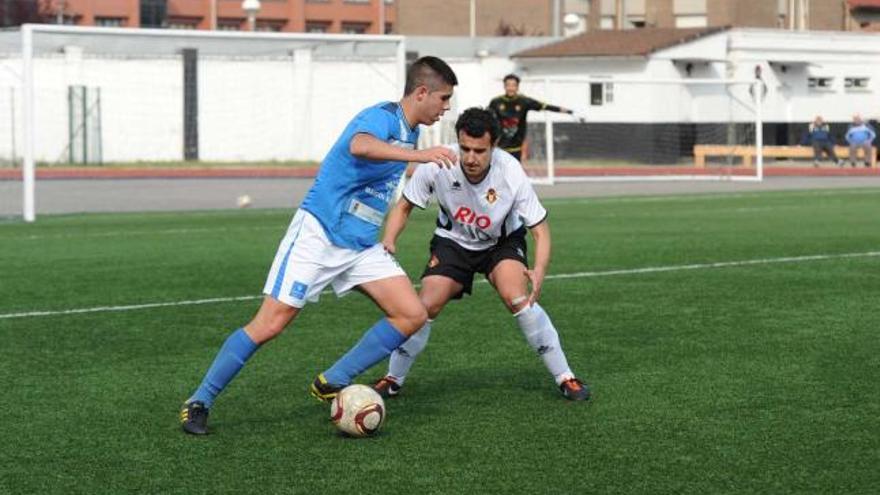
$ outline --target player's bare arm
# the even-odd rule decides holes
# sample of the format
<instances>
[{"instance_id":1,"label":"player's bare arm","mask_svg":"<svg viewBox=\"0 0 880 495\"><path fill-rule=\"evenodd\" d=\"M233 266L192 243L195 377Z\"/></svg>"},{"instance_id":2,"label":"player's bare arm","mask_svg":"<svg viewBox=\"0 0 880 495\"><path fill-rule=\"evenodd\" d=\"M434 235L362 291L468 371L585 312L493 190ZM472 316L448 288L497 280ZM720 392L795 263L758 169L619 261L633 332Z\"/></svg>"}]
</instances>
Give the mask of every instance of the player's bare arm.
<instances>
[{"instance_id":1,"label":"player's bare arm","mask_svg":"<svg viewBox=\"0 0 880 495\"><path fill-rule=\"evenodd\" d=\"M438 146L421 150L412 150L391 145L367 133L359 133L352 138L349 149L353 156L370 160L382 161L391 160L409 162L425 163L429 162L449 168L455 165L458 159L457 155L446 147Z\"/></svg>"},{"instance_id":2,"label":"player's bare arm","mask_svg":"<svg viewBox=\"0 0 880 495\"><path fill-rule=\"evenodd\" d=\"M529 296L529 305L537 302L540 297L543 282L550 262L551 250L551 237L548 222L545 220L530 229L535 245L535 251L534 266L532 270L526 269L525 273L532 285L532 290Z\"/></svg>"},{"instance_id":3,"label":"player's bare arm","mask_svg":"<svg viewBox=\"0 0 880 495\"><path fill-rule=\"evenodd\" d=\"M386 250L392 254L396 254L396 240L405 228L408 218L411 213L414 205L405 198L401 198L390 212L386 224L383 236L382 243Z\"/></svg>"}]
</instances>

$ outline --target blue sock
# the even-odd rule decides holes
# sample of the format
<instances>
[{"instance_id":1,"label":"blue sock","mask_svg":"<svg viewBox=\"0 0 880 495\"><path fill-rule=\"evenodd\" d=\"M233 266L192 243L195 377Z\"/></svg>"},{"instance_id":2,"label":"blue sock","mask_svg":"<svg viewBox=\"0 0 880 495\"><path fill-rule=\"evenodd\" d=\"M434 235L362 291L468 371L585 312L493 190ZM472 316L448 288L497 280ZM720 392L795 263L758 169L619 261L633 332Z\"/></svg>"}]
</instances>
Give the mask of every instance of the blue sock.
<instances>
[{"instance_id":1,"label":"blue sock","mask_svg":"<svg viewBox=\"0 0 880 495\"><path fill-rule=\"evenodd\" d=\"M364 371L386 358L408 338L394 327L387 319L383 318L365 333L361 340L331 367L323 373L328 382L337 385L349 385L353 379Z\"/></svg>"},{"instance_id":2,"label":"blue sock","mask_svg":"<svg viewBox=\"0 0 880 495\"><path fill-rule=\"evenodd\" d=\"M245 363L259 347L247 334L244 329L240 328L228 336L200 385L189 401L202 401L208 409L212 406L215 398L239 372Z\"/></svg>"}]
</instances>

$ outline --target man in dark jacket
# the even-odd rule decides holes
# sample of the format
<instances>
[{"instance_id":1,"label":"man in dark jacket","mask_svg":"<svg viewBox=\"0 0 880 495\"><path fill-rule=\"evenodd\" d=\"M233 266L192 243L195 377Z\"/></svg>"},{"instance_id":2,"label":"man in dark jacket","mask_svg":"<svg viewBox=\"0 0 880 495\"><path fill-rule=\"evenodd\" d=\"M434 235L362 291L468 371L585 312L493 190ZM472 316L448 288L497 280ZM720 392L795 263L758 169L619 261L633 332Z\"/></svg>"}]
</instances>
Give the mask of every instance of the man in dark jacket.
<instances>
[{"instance_id":1,"label":"man in dark jacket","mask_svg":"<svg viewBox=\"0 0 880 495\"><path fill-rule=\"evenodd\" d=\"M816 116L814 120L810 125L808 129L807 138L808 143L812 145L814 157L814 166L818 168L823 152L834 162L840 166L843 162L836 155L834 147L834 141L828 124L824 122L822 116Z\"/></svg>"}]
</instances>

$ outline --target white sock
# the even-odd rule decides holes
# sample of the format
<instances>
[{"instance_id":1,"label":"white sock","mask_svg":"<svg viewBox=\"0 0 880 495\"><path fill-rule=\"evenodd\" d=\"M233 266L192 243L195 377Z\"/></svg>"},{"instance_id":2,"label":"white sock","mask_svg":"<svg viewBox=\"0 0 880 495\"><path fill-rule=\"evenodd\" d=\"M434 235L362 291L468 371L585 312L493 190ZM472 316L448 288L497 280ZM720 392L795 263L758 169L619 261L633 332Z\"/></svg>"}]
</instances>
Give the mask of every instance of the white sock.
<instances>
[{"instance_id":1,"label":"white sock","mask_svg":"<svg viewBox=\"0 0 880 495\"><path fill-rule=\"evenodd\" d=\"M518 324L530 346L539 354L548 370L553 375L557 385L574 376L568 364L560 343L558 333L547 314L538 304L534 303L514 314Z\"/></svg>"},{"instance_id":2,"label":"white sock","mask_svg":"<svg viewBox=\"0 0 880 495\"><path fill-rule=\"evenodd\" d=\"M427 344L431 330L431 325L433 321L429 319L422 328L415 333L405 342L399 347L392 352L389 361L388 375L399 385L403 384L416 358L424 349Z\"/></svg>"}]
</instances>

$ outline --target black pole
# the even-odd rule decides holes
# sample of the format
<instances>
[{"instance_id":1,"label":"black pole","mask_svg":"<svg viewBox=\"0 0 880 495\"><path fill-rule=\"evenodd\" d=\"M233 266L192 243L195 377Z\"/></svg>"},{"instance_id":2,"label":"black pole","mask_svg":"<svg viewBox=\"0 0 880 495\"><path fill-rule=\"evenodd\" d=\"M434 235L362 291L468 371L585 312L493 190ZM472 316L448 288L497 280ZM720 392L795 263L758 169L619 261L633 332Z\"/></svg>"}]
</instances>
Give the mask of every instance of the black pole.
<instances>
[{"instance_id":1,"label":"black pole","mask_svg":"<svg viewBox=\"0 0 880 495\"><path fill-rule=\"evenodd\" d=\"M198 53L197 49L183 49L184 77L183 85L184 95L184 127L184 159L188 161L199 159L198 121L198 97L197 74Z\"/></svg>"}]
</instances>

